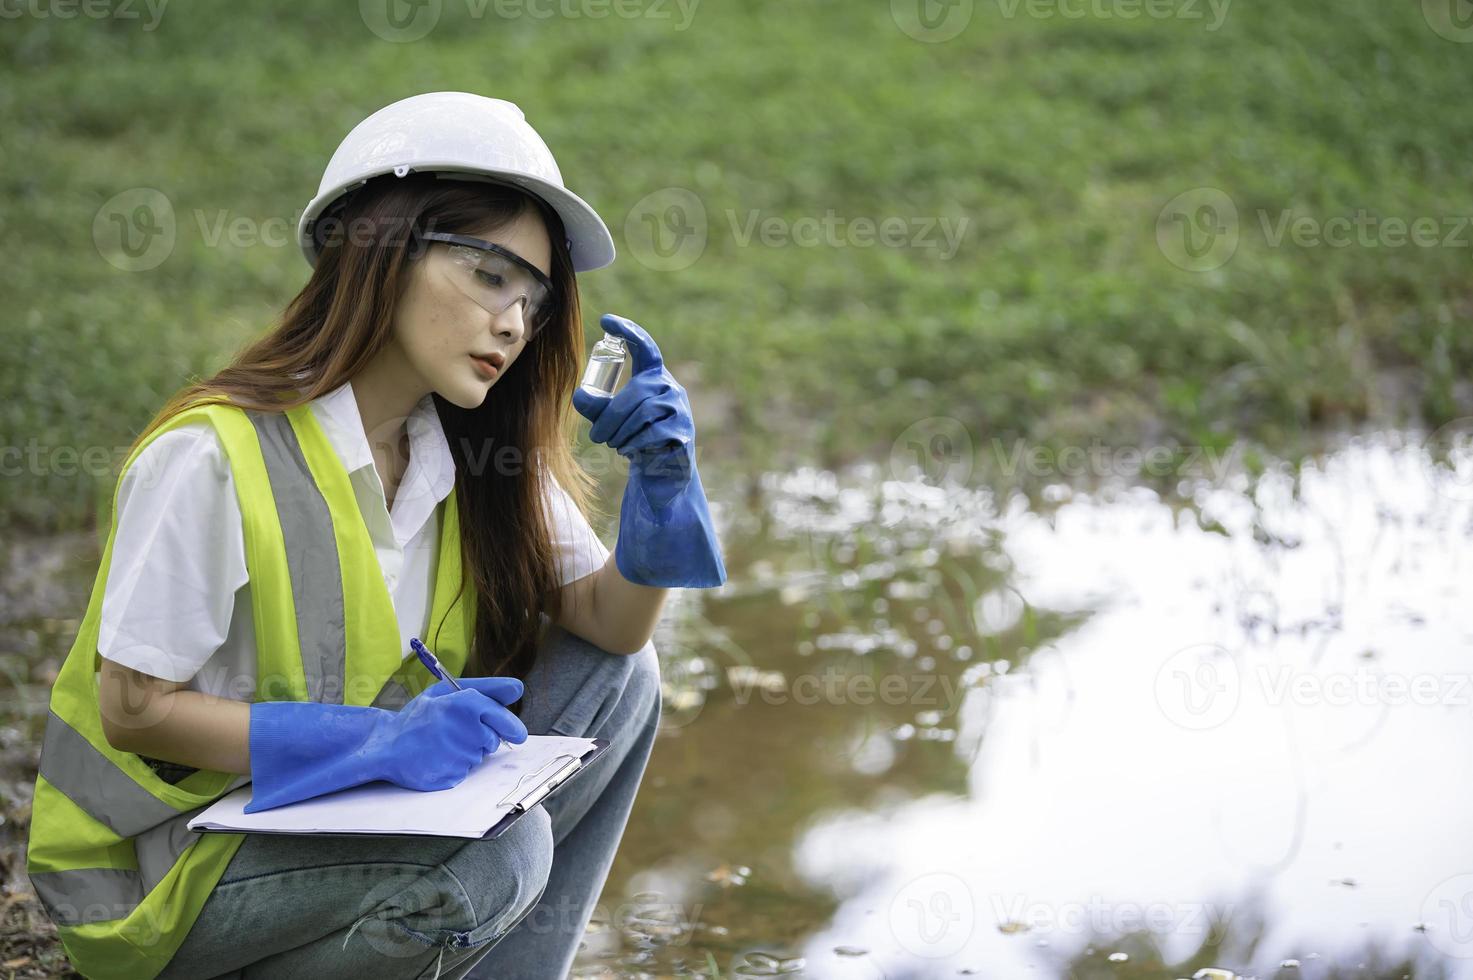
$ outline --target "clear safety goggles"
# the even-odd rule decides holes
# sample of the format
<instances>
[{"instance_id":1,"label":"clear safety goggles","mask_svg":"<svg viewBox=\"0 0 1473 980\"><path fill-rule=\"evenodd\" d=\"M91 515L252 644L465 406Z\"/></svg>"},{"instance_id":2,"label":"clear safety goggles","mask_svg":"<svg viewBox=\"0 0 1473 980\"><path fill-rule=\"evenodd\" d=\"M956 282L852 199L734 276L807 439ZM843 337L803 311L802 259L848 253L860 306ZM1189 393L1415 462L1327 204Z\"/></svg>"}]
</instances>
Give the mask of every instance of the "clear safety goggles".
<instances>
[{"instance_id":1,"label":"clear safety goggles","mask_svg":"<svg viewBox=\"0 0 1473 980\"><path fill-rule=\"evenodd\" d=\"M522 313L526 338L529 342L550 319L555 305L553 284L541 271L511 250L479 238L439 232L424 232L419 235L425 240L443 244L442 268L453 284L469 298L496 317L519 301L525 302Z\"/></svg>"}]
</instances>

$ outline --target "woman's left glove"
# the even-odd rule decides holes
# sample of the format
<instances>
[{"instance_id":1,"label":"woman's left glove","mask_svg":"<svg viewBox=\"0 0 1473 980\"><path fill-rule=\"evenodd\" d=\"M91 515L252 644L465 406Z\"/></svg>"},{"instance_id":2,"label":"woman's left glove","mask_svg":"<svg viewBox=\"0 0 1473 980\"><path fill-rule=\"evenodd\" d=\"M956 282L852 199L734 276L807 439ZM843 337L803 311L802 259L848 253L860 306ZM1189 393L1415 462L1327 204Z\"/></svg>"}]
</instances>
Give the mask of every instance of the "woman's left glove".
<instances>
[{"instance_id":1,"label":"woman's left glove","mask_svg":"<svg viewBox=\"0 0 1473 980\"><path fill-rule=\"evenodd\" d=\"M686 392L665 367L658 347L650 334L633 321L607 313L599 321L606 332L622 337L632 351L632 374L628 384L611 398L592 395L580 388L573 394L573 407L592 422L590 440L608 445L630 461L629 479L622 502L615 560L620 572L631 582L657 587L706 588L724 584L727 576L695 460L695 428Z\"/></svg>"}]
</instances>

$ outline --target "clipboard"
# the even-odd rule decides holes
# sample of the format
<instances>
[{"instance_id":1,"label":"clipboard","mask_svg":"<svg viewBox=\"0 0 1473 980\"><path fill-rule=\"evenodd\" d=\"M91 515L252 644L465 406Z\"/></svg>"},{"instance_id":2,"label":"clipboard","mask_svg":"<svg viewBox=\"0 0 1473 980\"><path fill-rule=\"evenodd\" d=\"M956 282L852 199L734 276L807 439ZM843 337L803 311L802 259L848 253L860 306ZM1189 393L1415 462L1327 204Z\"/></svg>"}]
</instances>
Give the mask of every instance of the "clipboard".
<instances>
[{"instance_id":1,"label":"clipboard","mask_svg":"<svg viewBox=\"0 0 1473 980\"><path fill-rule=\"evenodd\" d=\"M498 838L524 814L553 795L557 790L567 785L608 750L610 743L607 738L592 738L593 745L581 756L570 753L560 753L537 769L524 774L514 788L497 801L498 808L510 805L511 809L478 838L461 835L418 832L323 830L287 830L279 829L199 826L188 828L193 833L268 834L319 837L379 837L412 838L434 837L467 840L488 840ZM210 808L213 803L197 810L195 816Z\"/></svg>"},{"instance_id":2,"label":"clipboard","mask_svg":"<svg viewBox=\"0 0 1473 980\"><path fill-rule=\"evenodd\" d=\"M566 784L606 751L610 744L607 738L595 738L593 747L581 757L566 753L559 755L539 769L522 777L517 788L502 799L499 805L505 805L511 800L511 810L479 839L485 840L497 838L522 815L551 796L553 792Z\"/></svg>"}]
</instances>

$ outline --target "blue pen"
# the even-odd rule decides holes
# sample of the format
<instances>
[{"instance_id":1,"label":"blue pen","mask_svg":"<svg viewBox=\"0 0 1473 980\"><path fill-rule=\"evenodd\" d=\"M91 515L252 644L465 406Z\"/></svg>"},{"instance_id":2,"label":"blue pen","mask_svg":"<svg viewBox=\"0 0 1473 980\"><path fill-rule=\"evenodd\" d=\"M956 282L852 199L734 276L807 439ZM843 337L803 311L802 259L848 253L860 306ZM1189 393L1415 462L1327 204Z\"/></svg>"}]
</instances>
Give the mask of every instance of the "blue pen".
<instances>
[{"instance_id":1,"label":"blue pen","mask_svg":"<svg viewBox=\"0 0 1473 980\"><path fill-rule=\"evenodd\" d=\"M463 690L462 686L444 670L438 660L423 644L416 636L410 639L411 648L426 667L438 678L449 682L455 690Z\"/></svg>"}]
</instances>

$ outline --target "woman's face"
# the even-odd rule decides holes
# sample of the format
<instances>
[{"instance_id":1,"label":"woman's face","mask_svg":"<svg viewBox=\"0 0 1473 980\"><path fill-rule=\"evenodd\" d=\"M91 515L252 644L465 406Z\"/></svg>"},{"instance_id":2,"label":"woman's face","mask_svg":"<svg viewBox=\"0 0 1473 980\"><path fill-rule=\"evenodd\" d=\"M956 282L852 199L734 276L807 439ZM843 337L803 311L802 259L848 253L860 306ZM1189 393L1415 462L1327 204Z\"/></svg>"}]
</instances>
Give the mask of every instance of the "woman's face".
<instances>
[{"instance_id":1,"label":"woman's face","mask_svg":"<svg viewBox=\"0 0 1473 980\"><path fill-rule=\"evenodd\" d=\"M481 406L491 386L504 377L525 348L530 324L524 322L524 303L516 302L497 315L487 311L455 284L454 260L445 244L432 244L411 268L409 283L394 317L394 334L409 369L418 375L424 386L464 410ZM516 220L495 231L483 229L469 233L510 250L551 278L551 246L545 224L536 209L528 206ZM481 359L501 355L505 360L490 377Z\"/></svg>"}]
</instances>

